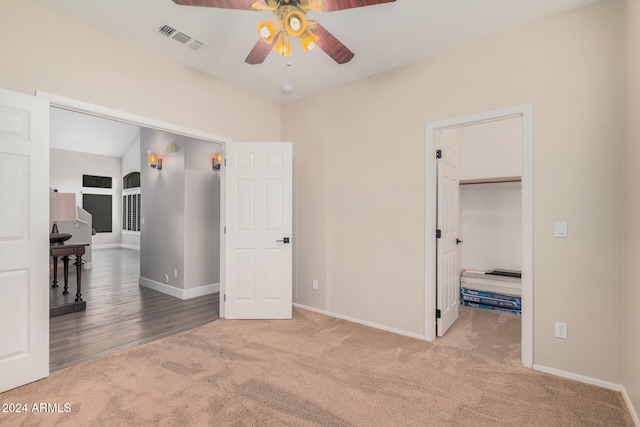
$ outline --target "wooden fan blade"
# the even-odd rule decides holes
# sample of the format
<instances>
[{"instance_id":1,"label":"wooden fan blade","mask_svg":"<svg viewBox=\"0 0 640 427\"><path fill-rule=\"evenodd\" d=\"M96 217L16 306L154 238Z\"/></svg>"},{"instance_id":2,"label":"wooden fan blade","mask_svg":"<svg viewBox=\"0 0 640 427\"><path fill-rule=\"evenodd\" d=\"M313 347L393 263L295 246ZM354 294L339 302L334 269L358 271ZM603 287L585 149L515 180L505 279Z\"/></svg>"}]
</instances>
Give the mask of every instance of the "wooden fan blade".
<instances>
[{"instance_id":1,"label":"wooden fan blade","mask_svg":"<svg viewBox=\"0 0 640 427\"><path fill-rule=\"evenodd\" d=\"M328 12L340 10L370 6L380 4L395 2L397 0L324 0L325 5L324 12Z\"/></svg>"},{"instance_id":2,"label":"wooden fan blade","mask_svg":"<svg viewBox=\"0 0 640 427\"><path fill-rule=\"evenodd\" d=\"M313 21L308 21L315 25L314 33L318 38L316 45L326 53L339 64L343 64L348 62L356 55L351 51L327 30L318 23Z\"/></svg>"},{"instance_id":3,"label":"wooden fan blade","mask_svg":"<svg viewBox=\"0 0 640 427\"><path fill-rule=\"evenodd\" d=\"M257 10L250 6L257 1L255 0L172 0L175 4L189 6L195 6L217 8L231 9L248 10Z\"/></svg>"},{"instance_id":4,"label":"wooden fan blade","mask_svg":"<svg viewBox=\"0 0 640 427\"><path fill-rule=\"evenodd\" d=\"M259 38L255 45L249 53L245 60L246 63L253 65L259 64L263 63L266 58L271 51L274 45L277 38L270 44Z\"/></svg>"}]
</instances>

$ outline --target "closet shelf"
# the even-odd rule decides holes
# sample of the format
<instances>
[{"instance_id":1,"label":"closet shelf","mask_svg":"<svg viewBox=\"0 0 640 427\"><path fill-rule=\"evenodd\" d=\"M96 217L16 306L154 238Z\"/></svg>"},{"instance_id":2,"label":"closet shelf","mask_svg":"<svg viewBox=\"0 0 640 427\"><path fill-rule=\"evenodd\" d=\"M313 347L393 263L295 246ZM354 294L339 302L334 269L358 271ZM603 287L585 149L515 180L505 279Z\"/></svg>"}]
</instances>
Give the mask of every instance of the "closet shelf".
<instances>
[{"instance_id":1,"label":"closet shelf","mask_svg":"<svg viewBox=\"0 0 640 427\"><path fill-rule=\"evenodd\" d=\"M460 180L459 185L468 185L483 184L502 183L521 182L521 176L514 176L512 177L486 178L476 179Z\"/></svg>"}]
</instances>

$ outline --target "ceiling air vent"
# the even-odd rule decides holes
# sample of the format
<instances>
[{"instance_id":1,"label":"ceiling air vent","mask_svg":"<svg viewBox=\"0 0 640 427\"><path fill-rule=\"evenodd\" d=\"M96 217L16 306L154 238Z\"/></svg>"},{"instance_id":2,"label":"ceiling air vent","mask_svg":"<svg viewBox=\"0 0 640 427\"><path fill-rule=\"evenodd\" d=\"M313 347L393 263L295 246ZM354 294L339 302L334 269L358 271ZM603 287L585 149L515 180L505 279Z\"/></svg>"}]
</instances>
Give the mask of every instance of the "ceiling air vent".
<instances>
[{"instance_id":1,"label":"ceiling air vent","mask_svg":"<svg viewBox=\"0 0 640 427\"><path fill-rule=\"evenodd\" d=\"M170 25L164 23L160 23L155 29L156 32L164 36L172 39L179 42L192 50L196 50L207 44L190 36Z\"/></svg>"}]
</instances>

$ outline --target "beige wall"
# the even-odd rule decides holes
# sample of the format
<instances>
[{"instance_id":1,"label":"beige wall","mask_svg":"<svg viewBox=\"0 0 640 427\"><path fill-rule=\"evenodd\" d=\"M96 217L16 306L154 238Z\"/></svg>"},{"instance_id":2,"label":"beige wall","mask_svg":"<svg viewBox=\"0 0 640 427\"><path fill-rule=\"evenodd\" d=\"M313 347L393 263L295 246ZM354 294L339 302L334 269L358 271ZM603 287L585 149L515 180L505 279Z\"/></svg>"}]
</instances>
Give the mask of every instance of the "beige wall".
<instances>
[{"instance_id":1,"label":"beige wall","mask_svg":"<svg viewBox=\"0 0 640 427\"><path fill-rule=\"evenodd\" d=\"M240 140L280 141L280 106L190 68L162 58L158 55L81 23L69 17L37 5L28 0L0 0L0 51L3 55L0 70L0 87L29 94L39 90L79 100ZM247 125L247 118L251 118L251 126Z\"/></svg>"},{"instance_id":2,"label":"beige wall","mask_svg":"<svg viewBox=\"0 0 640 427\"><path fill-rule=\"evenodd\" d=\"M621 361L622 336L620 302L638 295L638 287L627 280L623 291L621 270L622 162L622 1L608 0L403 68L363 80L283 107L279 106L25 0L0 0L0 87L33 95L36 89L241 140L289 140L294 142L295 296L296 302L415 334L423 334L424 286L424 169L425 123L530 102L534 104L534 363L617 383L622 381L637 405L639 397L637 328L624 328L624 355ZM633 266L639 249L633 244L640 228L631 226L626 248L628 265ZM560 219L569 221L570 239L553 239L553 221ZM551 336L555 319L569 324L569 340L563 341ZM638 93L638 56L628 68L631 89ZM628 20L638 23L637 0L627 0ZM624 321L637 326L638 316L628 301ZM627 193L633 195L638 178L627 168ZM624 210L628 218L637 218L640 204L629 203ZM638 140L637 120L629 124L627 141ZM640 151L628 143L626 153L634 167ZM629 101L631 111L640 112L636 98ZM320 290L311 290L312 278L319 279ZM627 34L637 37L631 24Z\"/></svg>"},{"instance_id":3,"label":"beige wall","mask_svg":"<svg viewBox=\"0 0 640 427\"><path fill-rule=\"evenodd\" d=\"M621 312L621 211L622 83L620 73L622 65L622 2L615 0L602 2L390 72L376 76L283 106L283 138L294 142L295 254L295 300L305 305L416 334L424 334L424 222L425 202L425 123L530 102L534 105L534 363L615 383L620 383ZM569 221L569 239L553 238L554 220ZM555 320L568 322L569 340L553 338ZM311 279L320 278L320 291L311 290Z\"/></svg>"},{"instance_id":4,"label":"beige wall","mask_svg":"<svg viewBox=\"0 0 640 427\"><path fill-rule=\"evenodd\" d=\"M640 311L637 303L640 299L640 283L636 269L640 259L640 143L640 63L640 3L636 0L625 0L625 26L627 66L626 71L627 82L626 93L626 125L625 130L624 197L624 257L625 267L623 297L624 306L623 329L623 363L622 368L623 384L636 412L636 418L640 411L640 351Z\"/></svg>"}]
</instances>

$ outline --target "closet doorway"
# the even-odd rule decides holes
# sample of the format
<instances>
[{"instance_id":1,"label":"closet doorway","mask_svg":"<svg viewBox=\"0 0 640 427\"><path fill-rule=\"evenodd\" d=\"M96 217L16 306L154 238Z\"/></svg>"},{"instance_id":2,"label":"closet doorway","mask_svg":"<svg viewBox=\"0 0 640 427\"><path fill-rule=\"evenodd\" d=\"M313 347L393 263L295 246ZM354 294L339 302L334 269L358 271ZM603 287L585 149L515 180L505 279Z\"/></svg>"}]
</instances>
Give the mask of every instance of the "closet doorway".
<instances>
[{"instance_id":1,"label":"closet doorway","mask_svg":"<svg viewBox=\"0 0 640 427\"><path fill-rule=\"evenodd\" d=\"M530 104L427 124L426 163L425 255L425 334L427 341L443 335L456 320L461 299L460 282L463 268L478 274L496 270L497 274L513 275L512 271L522 272L522 279L488 275L478 282L504 279L510 293L520 294L522 318L522 361L524 366L532 366L532 189L531 181L532 163L532 110Z\"/></svg>"}]
</instances>

